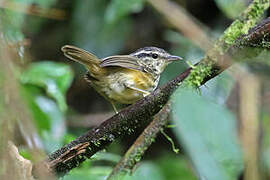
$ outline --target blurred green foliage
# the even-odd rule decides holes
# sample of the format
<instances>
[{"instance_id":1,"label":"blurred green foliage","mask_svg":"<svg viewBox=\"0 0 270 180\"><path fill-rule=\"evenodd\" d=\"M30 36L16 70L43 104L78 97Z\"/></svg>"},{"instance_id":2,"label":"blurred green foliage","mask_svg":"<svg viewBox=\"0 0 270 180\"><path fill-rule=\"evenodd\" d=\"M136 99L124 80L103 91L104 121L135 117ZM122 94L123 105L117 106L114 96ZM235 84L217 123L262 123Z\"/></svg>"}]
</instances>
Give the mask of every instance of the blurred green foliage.
<instances>
[{"instance_id":1,"label":"blurred green foliage","mask_svg":"<svg viewBox=\"0 0 270 180\"><path fill-rule=\"evenodd\" d=\"M226 15L230 18L234 19L238 17L243 10L247 7L247 1L243 0L215 0L215 1L217 5L224 13Z\"/></svg>"},{"instance_id":2,"label":"blurred green foliage","mask_svg":"<svg viewBox=\"0 0 270 180\"><path fill-rule=\"evenodd\" d=\"M92 166L88 163L84 163L79 170L72 170L69 175L66 176L62 179L66 180L83 179L99 180L107 179L106 178L110 173L112 171L112 167L106 166ZM135 172L131 175L127 175L119 177L117 178L120 180L139 180L137 179L146 180L152 179L159 180L165 180L159 168L154 164L150 162L143 162L137 168Z\"/></svg>"},{"instance_id":3,"label":"blurred green foliage","mask_svg":"<svg viewBox=\"0 0 270 180\"><path fill-rule=\"evenodd\" d=\"M43 144L45 145L45 149L50 152L62 146L64 138L65 132L65 112L67 111L67 107L65 97L67 89L70 87L73 77L72 71L69 66L61 63L55 63L51 61L43 61L45 62L33 63L21 74L20 81L22 85L22 94L28 104L29 108L32 112L36 125L40 135L43 139Z\"/></svg>"},{"instance_id":4,"label":"blurred green foliage","mask_svg":"<svg viewBox=\"0 0 270 180\"><path fill-rule=\"evenodd\" d=\"M145 0L132 0L128 1L124 0L112 0L107 9L105 13L105 18L108 23L113 23L132 12L136 13L140 12L143 8L143 1Z\"/></svg>"},{"instance_id":5,"label":"blurred green foliage","mask_svg":"<svg viewBox=\"0 0 270 180\"><path fill-rule=\"evenodd\" d=\"M33 63L29 66L27 70L23 72L23 73L20 80L23 84L33 85L42 88L44 88L48 96L49 96L54 99L57 103L61 111L64 112L67 110L67 107L65 99L65 95L67 90L71 84L73 76L72 70L71 70L69 66L65 65L66 64L54 63L49 61L47 62Z\"/></svg>"},{"instance_id":6,"label":"blurred green foliage","mask_svg":"<svg viewBox=\"0 0 270 180\"><path fill-rule=\"evenodd\" d=\"M228 180L237 178L243 169L243 163L241 151L237 136L236 121L232 114L225 108L212 102L205 97L203 97L192 91L184 90L177 90L176 95L173 96L174 101L173 112L173 117L176 127L174 132L183 145L187 153L190 157L197 171L199 177L203 179L207 179L211 180L220 179Z\"/></svg>"},{"instance_id":7,"label":"blurred green foliage","mask_svg":"<svg viewBox=\"0 0 270 180\"><path fill-rule=\"evenodd\" d=\"M167 153L163 155L160 158L155 161L156 163L159 167L164 176L164 179L169 180L178 180L180 176L181 177L185 178L185 180L195 180L197 179L193 172L191 168L191 165L187 163L186 157L179 155L173 154L169 154Z\"/></svg>"},{"instance_id":8,"label":"blurred green foliage","mask_svg":"<svg viewBox=\"0 0 270 180\"><path fill-rule=\"evenodd\" d=\"M23 26L24 26L26 16L24 13L20 13L26 11L27 13L27 10L33 3L43 8L48 8L53 5L56 1L57 0L9 0L7 4L9 4L14 7L19 7L20 9L21 12L18 12L12 10L6 9L1 9L0 13L1 19L1 25L2 31L7 40L12 42L16 42L21 41L24 39L24 35L22 31Z\"/></svg>"},{"instance_id":9,"label":"blurred green foliage","mask_svg":"<svg viewBox=\"0 0 270 180\"><path fill-rule=\"evenodd\" d=\"M24 39L24 36L22 32L21 33L21 28L24 20L24 16L19 13L7 10L1 10L0 13L2 23L1 29L4 34L5 38L9 40L8 41L12 42L16 42L21 41Z\"/></svg>"},{"instance_id":10,"label":"blurred green foliage","mask_svg":"<svg viewBox=\"0 0 270 180\"><path fill-rule=\"evenodd\" d=\"M121 15L121 20L116 23L107 22L105 18L104 19L104 14L109 11L114 11L115 5L108 6L108 1L104 0L100 0L98 1L85 1L83 4L79 1L75 1L74 13L73 14L71 26L73 30L72 37L71 39L74 44L80 47L88 50L95 53L98 57L104 57L115 53L120 51L124 47L124 43L131 29L131 22L130 17L124 16L129 11L125 11L126 13ZM89 36L91 38L85 38ZM78 32L78 27L80 29ZM113 3L114 1L110 2Z\"/></svg>"}]
</instances>

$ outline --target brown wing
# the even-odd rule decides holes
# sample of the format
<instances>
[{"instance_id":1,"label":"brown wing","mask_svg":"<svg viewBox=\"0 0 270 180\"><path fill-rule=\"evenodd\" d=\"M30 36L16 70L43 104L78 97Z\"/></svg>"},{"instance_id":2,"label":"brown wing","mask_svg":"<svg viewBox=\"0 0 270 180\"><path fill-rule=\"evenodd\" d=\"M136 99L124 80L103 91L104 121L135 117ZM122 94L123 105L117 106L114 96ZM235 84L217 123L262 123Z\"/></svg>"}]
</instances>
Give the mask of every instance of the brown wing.
<instances>
[{"instance_id":1,"label":"brown wing","mask_svg":"<svg viewBox=\"0 0 270 180\"><path fill-rule=\"evenodd\" d=\"M127 55L117 55L115 56L111 56L103 59L100 65L100 67L105 67L116 66L125 68L138 70L140 71L144 71L142 67L138 64L138 58Z\"/></svg>"}]
</instances>

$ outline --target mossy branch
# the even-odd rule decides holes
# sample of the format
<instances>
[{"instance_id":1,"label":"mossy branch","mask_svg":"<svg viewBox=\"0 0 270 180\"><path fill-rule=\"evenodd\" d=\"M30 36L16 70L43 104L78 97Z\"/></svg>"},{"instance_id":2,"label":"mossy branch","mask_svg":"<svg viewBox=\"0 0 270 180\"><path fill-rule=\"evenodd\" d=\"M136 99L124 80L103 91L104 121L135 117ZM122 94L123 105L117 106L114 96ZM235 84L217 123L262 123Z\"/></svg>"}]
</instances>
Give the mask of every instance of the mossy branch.
<instances>
[{"instance_id":1,"label":"mossy branch","mask_svg":"<svg viewBox=\"0 0 270 180\"><path fill-rule=\"evenodd\" d=\"M129 149L122 158L117 164L107 179L117 179L121 176L126 174L126 173L130 172L137 162L139 162L145 152L155 139L158 134L164 127L168 123L169 119L168 118L170 111L170 103L168 102L154 117L152 122L145 128L141 135L140 135Z\"/></svg>"},{"instance_id":2,"label":"mossy branch","mask_svg":"<svg viewBox=\"0 0 270 180\"><path fill-rule=\"evenodd\" d=\"M212 49L208 52L214 53L218 56L227 50L226 46L229 46L233 44L229 50L228 54L233 55L237 54L238 57L240 53L232 53L236 48L238 52L242 48L244 48L244 51L251 50L246 47L256 47L269 49L269 36L268 36L270 23L270 19L267 19L253 29L249 30L249 34L244 36L240 39L238 34L247 34L246 29L238 29L237 32L233 31L236 27L246 28L251 27L244 24L245 21L238 20L238 26L235 22L228 28L224 34L216 43L216 47L221 46L216 49ZM144 153L149 147L151 144L152 140L154 140L159 132L163 130L164 126L168 123L168 119L163 117L165 116L159 117L160 113L165 110L163 109L155 116L153 121L146 128L142 134L141 134L114 168L108 179L116 179L120 176L125 175L126 173L131 171L137 162L137 159L141 159ZM193 67L192 72L184 82L186 87L199 87L203 81L205 77L210 75L214 64L214 62L208 59L207 54L205 59L208 63L201 61L201 65L195 66ZM219 69L222 70L222 66L225 69L232 62L230 57L226 55L226 66L222 65ZM248 25L253 24L257 21L259 16L256 16L255 20L246 18ZM250 7L242 14L247 16L249 12L253 11L255 7ZM252 51L253 57L257 54ZM162 108L168 109L166 105ZM265 7L260 9L264 11ZM164 115L168 114L166 110ZM151 142L149 143L150 138ZM238 37L238 39L234 38Z\"/></svg>"},{"instance_id":3,"label":"mossy branch","mask_svg":"<svg viewBox=\"0 0 270 180\"><path fill-rule=\"evenodd\" d=\"M153 116L160 111L162 107L166 104L172 94L181 84L191 86L198 87L219 74L231 65L232 61L227 61L230 57L234 58L239 52L245 49L244 45L250 42L261 42L262 37L260 32L264 33L264 38L268 39L270 32L268 20L263 22L263 23L250 30L247 35L243 36L243 32L237 34L237 36L230 37L230 41L234 40L233 46L229 47L225 46L221 48L223 53L219 51L210 50L202 60L198 63L197 63L193 69L190 68L163 86L159 88L146 97L140 100L134 104L124 109L104 122L99 126L87 132L68 144L48 156L46 160L35 165L34 172L38 169L45 167L48 171L53 172L59 175L63 175L79 165L81 163L87 158L89 158L94 154L112 142L117 138L125 136L126 137L136 131L138 127L145 127L151 121ZM253 14L253 8L249 8L252 15L256 20L262 15L263 11L255 11L259 14ZM249 23L249 25L242 26L248 29L252 28L255 23ZM251 16L248 12L246 15L246 22L249 22L249 17ZM258 6L257 1L255 1L249 7ZM268 5L263 6L265 10L269 5L269 1L267 1ZM225 54L227 48L229 53L230 54ZM261 48L257 51L262 51L265 49ZM245 59L245 54L243 53L242 58ZM214 47L220 49L220 45ZM259 43L257 47L262 47ZM223 37L227 36L226 32Z\"/></svg>"}]
</instances>

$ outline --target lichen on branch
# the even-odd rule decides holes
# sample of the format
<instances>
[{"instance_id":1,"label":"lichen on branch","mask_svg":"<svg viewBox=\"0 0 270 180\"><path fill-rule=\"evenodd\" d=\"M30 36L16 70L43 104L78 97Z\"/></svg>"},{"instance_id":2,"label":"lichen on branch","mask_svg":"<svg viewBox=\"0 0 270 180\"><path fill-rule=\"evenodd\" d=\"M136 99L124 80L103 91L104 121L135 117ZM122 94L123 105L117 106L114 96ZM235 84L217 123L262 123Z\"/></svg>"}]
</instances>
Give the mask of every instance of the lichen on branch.
<instances>
[{"instance_id":1,"label":"lichen on branch","mask_svg":"<svg viewBox=\"0 0 270 180\"><path fill-rule=\"evenodd\" d=\"M260 20L266 9L268 9L270 2L269 0L253 0L253 1L243 13L225 30L223 36L220 37L216 44L216 49L221 51L220 52L220 53L224 53L224 49L226 51L229 47L233 45L236 39L240 37L241 35L248 34L248 32L251 28L255 26L258 21Z\"/></svg>"},{"instance_id":2,"label":"lichen on branch","mask_svg":"<svg viewBox=\"0 0 270 180\"><path fill-rule=\"evenodd\" d=\"M248 34L248 33L256 24L261 18L265 11L270 5L270 0L254 0L242 14L225 30L223 35L218 39L213 48L208 51L205 56L203 60L198 63L191 71L190 75L188 77L183 83L189 87L199 87L204 81L207 76L211 76L211 73L221 73L216 71L222 71L228 67L232 63L233 57L236 53L232 54L226 55L227 51L231 48L235 48L236 45L241 46L236 42L242 35L242 39L238 42L242 42L241 47L245 47L249 41L254 41L255 38L246 39L252 34L256 33L255 32ZM269 47L269 40L264 36L260 39L263 39L258 46ZM224 56L222 62L221 60L221 56Z\"/></svg>"}]
</instances>

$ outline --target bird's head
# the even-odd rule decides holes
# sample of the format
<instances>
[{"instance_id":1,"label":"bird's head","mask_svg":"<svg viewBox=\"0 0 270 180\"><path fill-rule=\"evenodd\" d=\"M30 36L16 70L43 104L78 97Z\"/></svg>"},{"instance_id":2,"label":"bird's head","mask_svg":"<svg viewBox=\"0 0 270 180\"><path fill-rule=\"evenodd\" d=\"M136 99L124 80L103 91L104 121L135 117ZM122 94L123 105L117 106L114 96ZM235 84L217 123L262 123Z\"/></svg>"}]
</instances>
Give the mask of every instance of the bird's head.
<instances>
[{"instance_id":1,"label":"bird's head","mask_svg":"<svg viewBox=\"0 0 270 180\"><path fill-rule=\"evenodd\" d=\"M170 62L183 59L181 57L175 56L170 54L163 49L155 47L145 47L139 49L133 53L130 54L130 55L139 59L138 63L143 67L144 67L144 70L150 73L153 73L157 75L161 74L165 68Z\"/></svg>"}]
</instances>

